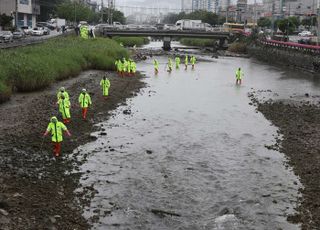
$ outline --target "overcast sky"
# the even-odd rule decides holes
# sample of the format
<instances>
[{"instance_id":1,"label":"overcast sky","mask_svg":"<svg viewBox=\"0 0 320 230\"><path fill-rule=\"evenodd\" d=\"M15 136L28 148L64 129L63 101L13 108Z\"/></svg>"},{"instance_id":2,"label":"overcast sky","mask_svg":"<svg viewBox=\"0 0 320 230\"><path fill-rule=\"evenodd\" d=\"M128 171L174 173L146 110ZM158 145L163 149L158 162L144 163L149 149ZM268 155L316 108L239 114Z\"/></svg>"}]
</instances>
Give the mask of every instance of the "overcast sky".
<instances>
[{"instance_id":1,"label":"overcast sky","mask_svg":"<svg viewBox=\"0 0 320 230\"><path fill-rule=\"evenodd\" d=\"M123 5L132 6L151 6L149 5L156 6L161 5L161 6L165 4L167 6L171 8L180 8L181 6L181 0L115 0L117 6L118 5L125 6ZM253 0L248 0L248 3L252 3L255 1ZM261 0L257 0L257 3L261 3L263 1ZM104 3L107 4L107 0L104 0ZM235 3L237 1L235 0L231 0ZM100 2L99 0L97 1Z\"/></svg>"}]
</instances>

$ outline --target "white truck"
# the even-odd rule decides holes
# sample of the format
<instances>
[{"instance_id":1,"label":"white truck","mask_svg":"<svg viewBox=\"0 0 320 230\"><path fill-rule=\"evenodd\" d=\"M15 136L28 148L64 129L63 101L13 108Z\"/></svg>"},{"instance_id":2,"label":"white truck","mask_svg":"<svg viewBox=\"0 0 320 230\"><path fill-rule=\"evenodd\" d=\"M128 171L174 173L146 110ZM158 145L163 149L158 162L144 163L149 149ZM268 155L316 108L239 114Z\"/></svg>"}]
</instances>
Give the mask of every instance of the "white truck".
<instances>
[{"instance_id":1,"label":"white truck","mask_svg":"<svg viewBox=\"0 0 320 230\"><path fill-rule=\"evenodd\" d=\"M50 22L55 28L57 28L61 29L62 25L63 26L65 27L66 25L66 21L65 19L57 18L53 18L55 19L51 19Z\"/></svg>"},{"instance_id":2,"label":"white truck","mask_svg":"<svg viewBox=\"0 0 320 230\"><path fill-rule=\"evenodd\" d=\"M179 20L176 22L176 26L177 30L187 30L202 31L206 31L206 24L201 21L202 20L198 20L182 19L184 20Z\"/></svg>"}]
</instances>

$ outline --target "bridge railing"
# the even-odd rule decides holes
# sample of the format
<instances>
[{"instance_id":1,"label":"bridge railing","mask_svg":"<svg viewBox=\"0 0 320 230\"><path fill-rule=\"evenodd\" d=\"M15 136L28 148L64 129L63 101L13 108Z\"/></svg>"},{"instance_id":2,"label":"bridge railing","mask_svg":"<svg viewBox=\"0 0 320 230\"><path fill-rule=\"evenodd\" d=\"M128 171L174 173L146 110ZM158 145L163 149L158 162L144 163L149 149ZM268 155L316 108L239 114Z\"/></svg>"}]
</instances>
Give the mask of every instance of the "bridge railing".
<instances>
[{"instance_id":1,"label":"bridge railing","mask_svg":"<svg viewBox=\"0 0 320 230\"><path fill-rule=\"evenodd\" d=\"M264 46L272 47L280 49L282 49L290 51L295 51L303 53L307 53L313 55L319 55L320 53L320 46L311 45L295 43L293 42L286 42L274 40L259 40L259 43Z\"/></svg>"}]
</instances>

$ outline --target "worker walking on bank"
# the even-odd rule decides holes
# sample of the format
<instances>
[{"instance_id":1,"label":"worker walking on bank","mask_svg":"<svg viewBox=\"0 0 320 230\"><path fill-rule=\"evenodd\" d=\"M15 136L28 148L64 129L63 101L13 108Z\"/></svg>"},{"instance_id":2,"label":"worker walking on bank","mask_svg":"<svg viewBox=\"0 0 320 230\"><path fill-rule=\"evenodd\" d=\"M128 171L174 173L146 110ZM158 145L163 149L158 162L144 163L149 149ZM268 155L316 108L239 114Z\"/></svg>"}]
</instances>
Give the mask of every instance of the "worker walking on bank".
<instances>
[{"instance_id":1,"label":"worker walking on bank","mask_svg":"<svg viewBox=\"0 0 320 230\"><path fill-rule=\"evenodd\" d=\"M188 56L187 54L185 57L185 70L187 70L189 61Z\"/></svg>"},{"instance_id":2,"label":"worker walking on bank","mask_svg":"<svg viewBox=\"0 0 320 230\"><path fill-rule=\"evenodd\" d=\"M180 57L176 57L175 59L176 69L179 69L180 67L180 61L181 63Z\"/></svg>"},{"instance_id":3,"label":"worker walking on bank","mask_svg":"<svg viewBox=\"0 0 320 230\"><path fill-rule=\"evenodd\" d=\"M63 140L63 132L66 132L68 136L72 136L71 135L67 128L63 123L58 121L57 116L56 118L55 116L51 118L47 128L43 136L47 136L50 132L51 134L51 139L53 143L54 147L53 153L54 151L54 156L57 157L60 155L61 151L61 144Z\"/></svg>"},{"instance_id":4,"label":"worker walking on bank","mask_svg":"<svg viewBox=\"0 0 320 230\"><path fill-rule=\"evenodd\" d=\"M78 100L81 108L82 108L82 117L85 121L87 115L88 107L92 105L91 97L90 96L87 92L86 89L82 89L82 91L80 95Z\"/></svg>"},{"instance_id":5,"label":"worker walking on bank","mask_svg":"<svg viewBox=\"0 0 320 230\"><path fill-rule=\"evenodd\" d=\"M127 70L128 64L125 58L123 58L122 65L122 71L123 75L122 73L123 76L127 74Z\"/></svg>"},{"instance_id":6,"label":"worker walking on bank","mask_svg":"<svg viewBox=\"0 0 320 230\"><path fill-rule=\"evenodd\" d=\"M107 77L105 75L101 81L100 80L100 85L102 88L103 93L103 97L106 99L108 97L109 93L109 89L111 85L109 79L105 78Z\"/></svg>"},{"instance_id":7,"label":"worker walking on bank","mask_svg":"<svg viewBox=\"0 0 320 230\"><path fill-rule=\"evenodd\" d=\"M117 65L117 69L120 76L124 75L123 74L123 64L121 60L118 60Z\"/></svg>"},{"instance_id":8,"label":"worker walking on bank","mask_svg":"<svg viewBox=\"0 0 320 230\"><path fill-rule=\"evenodd\" d=\"M62 115L64 125L65 124L69 123L71 118L70 110L71 104L69 99L65 98L66 97L62 94L59 100L58 99L59 111Z\"/></svg>"},{"instance_id":9,"label":"worker walking on bank","mask_svg":"<svg viewBox=\"0 0 320 230\"><path fill-rule=\"evenodd\" d=\"M135 62L134 62L132 59L130 64L131 66L131 72L134 77L136 72L137 67Z\"/></svg>"},{"instance_id":10,"label":"worker walking on bank","mask_svg":"<svg viewBox=\"0 0 320 230\"><path fill-rule=\"evenodd\" d=\"M61 87L58 92L57 95L57 101L59 101L59 99L60 99L62 95L66 98L64 99L70 100L68 92L66 91L64 87Z\"/></svg>"},{"instance_id":11,"label":"worker walking on bank","mask_svg":"<svg viewBox=\"0 0 320 230\"><path fill-rule=\"evenodd\" d=\"M156 60L155 58L153 62L154 66L155 75L157 75L159 71L159 63L157 59Z\"/></svg>"},{"instance_id":12,"label":"worker walking on bank","mask_svg":"<svg viewBox=\"0 0 320 230\"><path fill-rule=\"evenodd\" d=\"M239 67L236 72L236 84L240 84L241 86L243 75L244 77L244 74L240 67Z\"/></svg>"},{"instance_id":13,"label":"worker walking on bank","mask_svg":"<svg viewBox=\"0 0 320 230\"><path fill-rule=\"evenodd\" d=\"M168 60L167 68L168 66L167 72L171 73L173 68L172 60L170 57Z\"/></svg>"},{"instance_id":14,"label":"worker walking on bank","mask_svg":"<svg viewBox=\"0 0 320 230\"><path fill-rule=\"evenodd\" d=\"M192 69L196 68L195 67L196 60L195 56L192 56L190 59L190 61L192 65Z\"/></svg>"}]
</instances>

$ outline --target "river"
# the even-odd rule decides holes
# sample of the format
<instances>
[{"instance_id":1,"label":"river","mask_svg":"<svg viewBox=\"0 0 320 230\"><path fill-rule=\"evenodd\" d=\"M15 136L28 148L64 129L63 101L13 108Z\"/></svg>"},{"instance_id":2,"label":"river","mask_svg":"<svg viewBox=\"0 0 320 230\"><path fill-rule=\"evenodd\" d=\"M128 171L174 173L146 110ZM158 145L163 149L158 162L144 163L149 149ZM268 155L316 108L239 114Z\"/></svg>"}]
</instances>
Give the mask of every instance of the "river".
<instances>
[{"instance_id":1,"label":"river","mask_svg":"<svg viewBox=\"0 0 320 230\"><path fill-rule=\"evenodd\" d=\"M285 155L273 150L269 150L264 146L275 143L277 129L250 105L249 92L260 90L268 90L268 97L287 98L297 92L316 92L318 85L294 72L268 66L252 59L238 58L225 58L213 59L203 56L208 61L201 61L197 63L195 70L184 70L183 66L169 74L163 70L168 57L158 57L160 64L160 73L155 77L151 58L138 64L138 70L145 73L148 86L139 94L117 109L108 121L100 124L106 131L107 135L103 136L96 133L98 139L77 149L84 156L88 156L86 162L81 168L83 175L81 180L82 186L92 186L98 191L83 214L88 218L96 216L93 229L224 229L299 229L299 225L290 224L286 219L287 215L293 214L298 201L300 182L286 163ZM245 75L242 86L235 86L235 69L242 66ZM158 42L150 46L159 46Z\"/></svg>"}]
</instances>

